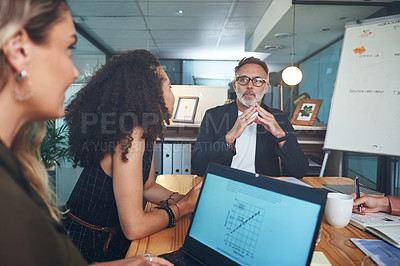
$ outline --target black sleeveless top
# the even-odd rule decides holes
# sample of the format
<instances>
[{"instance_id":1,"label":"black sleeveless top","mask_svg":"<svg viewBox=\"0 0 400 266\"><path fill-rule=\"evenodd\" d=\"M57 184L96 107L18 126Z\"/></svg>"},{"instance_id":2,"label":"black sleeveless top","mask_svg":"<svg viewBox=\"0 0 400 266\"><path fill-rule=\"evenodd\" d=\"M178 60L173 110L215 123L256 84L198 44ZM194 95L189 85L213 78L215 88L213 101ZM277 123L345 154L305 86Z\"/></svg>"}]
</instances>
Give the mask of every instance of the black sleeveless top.
<instances>
[{"instance_id":1,"label":"black sleeveless top","mask_svg":"<svg viewBox=\"0 0 400 266\"><path fill-rule=\"evenodd\" d=\"M73 215L90 224L99 227L116 228L117 232L112 237L106 251L104 251L105 244L110 236L110 233L102 231L94 230L80 224L67 215L63 222L73 241L84 257L89 263L115 260L124 258L131 242L125 238L120 226L117 208L113 190L113 185L112 178L106 174L99 164L89 167L85 167L82 172L71 194L67 203L67 207ZM148 144L146 140L146 148L143 157L143 186L148 179L152 162L153 150L153 143Z\"/></svg>"}]
</instances>

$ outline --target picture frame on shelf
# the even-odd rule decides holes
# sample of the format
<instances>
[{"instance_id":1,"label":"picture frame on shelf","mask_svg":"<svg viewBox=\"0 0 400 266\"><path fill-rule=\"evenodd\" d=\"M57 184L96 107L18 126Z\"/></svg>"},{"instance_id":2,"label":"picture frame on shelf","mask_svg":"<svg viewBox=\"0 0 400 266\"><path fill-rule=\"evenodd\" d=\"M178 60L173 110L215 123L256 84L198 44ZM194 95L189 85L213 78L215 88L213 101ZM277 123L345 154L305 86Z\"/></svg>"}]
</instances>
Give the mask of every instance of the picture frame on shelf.
<instances>
[{"instance_id":1,"label":"picture frame on shelf","mask_svg":"<svg viewBox=\"0 0 400 266\"><path fill-rule=\"evenodd\" d=\"M321 99L301 99L298 103L295 110L291 120L292 125L313 126L317 117L319 111L323 100Z\"/></svg>"},{"instance_id":2,"label":"picture frame on shelf","mask_svg":"<svg viewBox=\"0 0 400 266\"><path fill-rule=\"evenodd\" d=\"M194 123L196 113L199 99L199 97L179 97L178 100L177 106L172 120L173 122L184 123Z\"/></svg>"}]
</instances>

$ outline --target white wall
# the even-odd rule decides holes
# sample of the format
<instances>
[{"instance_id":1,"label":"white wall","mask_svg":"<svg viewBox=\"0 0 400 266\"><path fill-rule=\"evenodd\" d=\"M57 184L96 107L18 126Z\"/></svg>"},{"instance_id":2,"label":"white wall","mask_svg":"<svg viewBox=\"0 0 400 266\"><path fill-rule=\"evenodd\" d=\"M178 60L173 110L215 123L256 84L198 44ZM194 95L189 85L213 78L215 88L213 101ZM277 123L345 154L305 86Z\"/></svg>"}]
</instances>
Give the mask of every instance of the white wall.
<instances>
[{"instance_id":1,"label":"white wall","mask_svg":"<svg viewBox=\"0 0 400 266\"><path fill-rule=\"evenodd\" d=\"M195 96L199 97L198 105L195 117L195 123L201 123L205 112L210 108L220 105L224 104L227 99L227 95L228 91L226 87L199 86L185 85L172 85L172 91L175 97L175 101L174 110L175 110L178 103L179 96Z\"/></svg>"}]
</instances>

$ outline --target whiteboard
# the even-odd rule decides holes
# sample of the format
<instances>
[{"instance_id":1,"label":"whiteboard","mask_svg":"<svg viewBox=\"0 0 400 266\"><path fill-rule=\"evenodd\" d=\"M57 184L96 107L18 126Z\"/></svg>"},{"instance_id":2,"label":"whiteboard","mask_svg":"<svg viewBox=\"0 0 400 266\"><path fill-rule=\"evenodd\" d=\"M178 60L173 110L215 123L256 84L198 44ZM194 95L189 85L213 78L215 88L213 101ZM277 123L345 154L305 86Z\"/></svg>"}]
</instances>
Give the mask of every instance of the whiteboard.
<instances>
[{"instance_id":1,"label":"whiteboard","mask_svg":"<svg viewBox=\"0 0 400 266\"><path fill-rule=\"evenodd\" d=\"M361 21L360 23L347 23L346 27L338 72L335 84L324 147L326 149L348 151L393 156L400 156L400 15L385 17Z\"/></svg>"}]
</instances>

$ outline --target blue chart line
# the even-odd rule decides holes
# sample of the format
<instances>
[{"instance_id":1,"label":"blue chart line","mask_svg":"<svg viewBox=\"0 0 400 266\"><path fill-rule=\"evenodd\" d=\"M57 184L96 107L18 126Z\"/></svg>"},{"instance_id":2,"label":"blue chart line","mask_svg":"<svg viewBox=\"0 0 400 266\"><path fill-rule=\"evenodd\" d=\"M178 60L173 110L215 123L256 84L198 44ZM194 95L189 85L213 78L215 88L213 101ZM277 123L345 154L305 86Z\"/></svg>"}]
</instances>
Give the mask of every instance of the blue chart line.
<instances>
[{"instance_id":1,"label":"blue chart line","mask_svg":"<svg viewBox=\"0 0 400 266\"><path fill-rule=\"evenodd\" d=\"M224 242L227 248L228 248L235 254L243 258L253 258L259 235L262 225L265 210L262 208L240 200L235 199L231 208L228 212L224 226L226 231Z\"/></svg>"},{"instance_id":2,"label":"blue chart line","mask_svg":"<svg viewBox=\"0 0 400 266\"><path fill-rule=\"evenodd\" d=\"M258 212L254 214L246 220L243 222L232 231L230 233L232 234L233 233L243 225L245 224L252 219L257 215L261 213L260 212L259 210Z\"/></svg>"}]
</instances>

